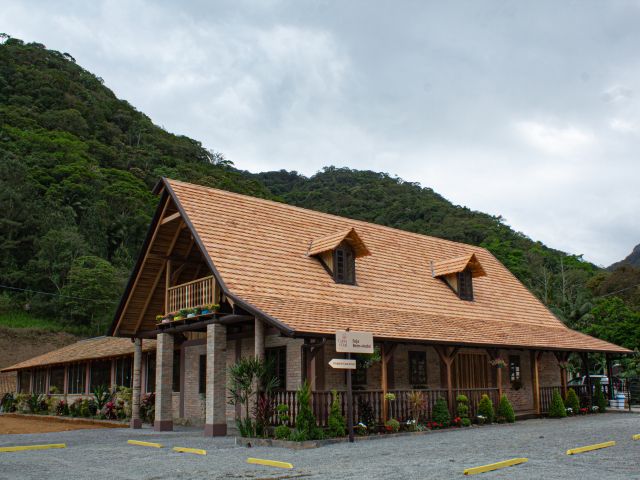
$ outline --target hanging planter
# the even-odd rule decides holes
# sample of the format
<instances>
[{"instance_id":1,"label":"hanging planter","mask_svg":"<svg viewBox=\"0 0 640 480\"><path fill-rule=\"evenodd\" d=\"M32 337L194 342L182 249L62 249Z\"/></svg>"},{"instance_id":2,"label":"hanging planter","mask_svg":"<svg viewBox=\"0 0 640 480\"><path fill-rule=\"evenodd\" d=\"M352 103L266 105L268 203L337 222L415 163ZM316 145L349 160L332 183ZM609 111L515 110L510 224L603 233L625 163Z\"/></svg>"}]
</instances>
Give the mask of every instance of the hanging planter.
<instances>
[{"instance_id":1,"label":"hanging planter","mask_svg":"<svg viewBox=\"0 0 640 480\"><path fill-rule=\"evenodd\" d=\"M506 361L504 359L500 358L496 358L489 361L490 365L495 367L498 368L505 368L507 365Z\"/></svg>"}]
</instances>

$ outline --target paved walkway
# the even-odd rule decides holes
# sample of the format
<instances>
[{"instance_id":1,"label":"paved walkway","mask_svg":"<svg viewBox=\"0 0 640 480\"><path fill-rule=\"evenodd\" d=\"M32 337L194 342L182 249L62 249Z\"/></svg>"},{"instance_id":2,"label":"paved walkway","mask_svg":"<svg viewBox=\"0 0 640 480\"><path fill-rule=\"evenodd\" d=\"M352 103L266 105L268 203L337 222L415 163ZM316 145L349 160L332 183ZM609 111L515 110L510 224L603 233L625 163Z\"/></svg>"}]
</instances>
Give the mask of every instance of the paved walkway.
<instances>
[{"instance_id":1,"label":"paved walkway","mask_svg":"<svg viewBox=\"0 0 640 480\"><path fill-rule=\"evenodd\" d=\"M208 439L192 429L160 434L147 429L136 431L117 429L80 431L25 435L0 435L0 446L67 442L68 449L10 453L0 453L0 479L76 479L99 478L122 479L233 479L251 478L376 479L437 479L462 478L463 469L516 457L529 457L529 463L494 472L478 475L477 478L541 479L640 479L640 441L631 440L632 434L640 434L640 414L609 413L560 420L542 419L524 421L511 425L501 425L435 432L426 435L329 446L311 450L295 451L277 448L261 447L248 448L235 446L233 438ZM174 453L170 448L156 449L126 445L128 439L161 442L167 447L179 446L206 449L208 456ZM248 456L292 462L295 467L292 471L246 464ZM618 441L615 447L573 456L565 455L567 449L610 440Z\"/></svg>"}]
</instances>

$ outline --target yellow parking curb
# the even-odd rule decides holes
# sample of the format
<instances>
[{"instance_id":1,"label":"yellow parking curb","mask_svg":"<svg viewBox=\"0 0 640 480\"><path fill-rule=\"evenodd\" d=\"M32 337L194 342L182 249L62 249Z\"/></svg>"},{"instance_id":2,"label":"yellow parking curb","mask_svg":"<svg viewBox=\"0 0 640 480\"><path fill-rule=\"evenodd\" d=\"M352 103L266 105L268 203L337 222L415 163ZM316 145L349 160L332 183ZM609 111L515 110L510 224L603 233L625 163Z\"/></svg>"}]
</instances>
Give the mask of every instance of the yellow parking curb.
<instances>
[{"instance_id":1,"label":"yellow parking curb","mask_svg":"<svg viewBox=\"0 0 640 480\"><path fill-rule=\"evenodd\" d=\"M207 455L207 451L202 449L189 448L181 447L173 447L173 451L179 452L182 453L189 453L201 455Z\"/></svg>"},{"instance_id":2,"label":"yellow parking curb","mask_svg":"<svg viewBox=\"0 0 640 480\"><path fill-rule=\"evenodd\" d=\"M34 450L55 449L66 448L66 444L52 444L34 445L22 446L4 447L0 447L0 452L12 452Z\"/></svg>"},{"instance_id":3,"label":"yellow parking curb","mask_svg":"<svg viewBox=\"0 0 640 480\"><path fill-rule=\"evenodd\" d=\"M271 466L280 468L293 469L293 464L286 462L277 461L264 459L252 458L248 458L246 463L260 465Z\"/></svg>"},{"instance_id":4,"label":"yellow parking curb","mask_svg":"<svg viewBox=\"0 0 640 480\"><path fill-rule=\"evenodd\" d=\"M640 440L640 434L635 434L637 435L633 435L632 439L635 440Z\"/></svg>"},{"instance_id":5,"label":"yellow parking curb","mask_svg":"<svg viewBox=\"0 0 640 480\"><path fill-rule=\"evenodd\" d=\"M519 464L528 462L528 458L516 458L489 464L487 465L469 468L464 470L464 475L470 475L488 472L491 471Z\"/></svg>"},{"instance_id":6,"label":"yellow parking curb","mask_svg":"<svg viewBox=\"0 0 640 480\"><path fill-rule=\"evenodd\" d=\"M597 444L576 448L567 450L566 455L572 455L585 452L604 448L611 447L616 445L616 441L608 441L610 442L605 442Z\"/></svg>"},{"instance_id":7,"label":"yellow parking curb","mask_svg":"<svg viewBox=\"0 0 640 480\"><path fill-rule=\"evenodd\" d=\"M157 448L163 448L163 445L158 443L148 442L133 440L128 440L127 443L131 445L143 446Z\"/></svg>"}]
</instances>

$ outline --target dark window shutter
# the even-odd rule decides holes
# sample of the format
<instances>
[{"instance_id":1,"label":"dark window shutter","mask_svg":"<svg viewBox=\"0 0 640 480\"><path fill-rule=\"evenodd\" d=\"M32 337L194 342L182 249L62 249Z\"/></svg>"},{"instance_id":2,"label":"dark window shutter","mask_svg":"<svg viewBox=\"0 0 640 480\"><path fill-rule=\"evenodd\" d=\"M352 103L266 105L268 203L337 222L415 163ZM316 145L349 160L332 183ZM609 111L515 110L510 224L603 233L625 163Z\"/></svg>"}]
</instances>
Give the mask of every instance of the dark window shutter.
<instances>
[{"instance_id":1,"label":"dark window shutter","mask_svg":"<svg viewBox=\"0 0 640 480\"><path fill-rule=\"evenodd\" d=\"M338 246L334 252L334 279L337 283L350 284L355 284L355 256L352 247L346 243L343 243Z\"/></svg>"},{"instance_id":2,"label":"dark window shutter","mask_svg":"<svg viewBox=\"0 0 640 480\"><path fill-rule=\"evenodd\" d=\"M466 269L463 271L458 273L458 292L460 299L465 300L473 300L472 272L468 269Z\"/></svg>"}]
</instances>

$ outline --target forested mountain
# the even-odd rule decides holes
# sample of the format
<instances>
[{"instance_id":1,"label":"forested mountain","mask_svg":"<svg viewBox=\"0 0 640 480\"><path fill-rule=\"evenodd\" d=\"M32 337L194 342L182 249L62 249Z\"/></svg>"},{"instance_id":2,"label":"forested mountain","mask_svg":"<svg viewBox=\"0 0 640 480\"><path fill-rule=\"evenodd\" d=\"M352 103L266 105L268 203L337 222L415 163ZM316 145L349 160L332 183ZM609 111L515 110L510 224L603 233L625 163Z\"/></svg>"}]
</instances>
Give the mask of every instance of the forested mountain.
<instances>
[{"instance_id":1,"label":"forested mountain","mask_svg":"<svg viewBox=\"0 0 640 480\"><path fill-rule=\"evenodd\" d=\"M640 268L640 243L634 247L634 248L630 254L624 259L609 266L608 269L612 271L620 267L625 266L630 266Z\"/></svg>"},{"instance_id":2,"label":"forested mountain","mask_svg":"<svg viewBox=\"0 0 640 480\"><path fill-rule=\"evenodd\" d=\"M487 247L544 302L570 325L631 347L640 346L640 317L633 299L607 295L618 287L614 276L575 256L554 250L511 229L502 219L457 206L428 188L381 173L329 167L309 178L294 172L279 171L254 174L237 170L222 154L208 151L198 141L166 132L125 101L117 99L99 78L77 65L71 55L46 49L43 45L7 38L0 46L0 266L0 315L29 309L29 315L53 318L64 324L90 327L93 333L104 331L141 245L157 199L149 192L161 175L242 193L279 200L295 205Z\"/></svg>"}]
</instances>

